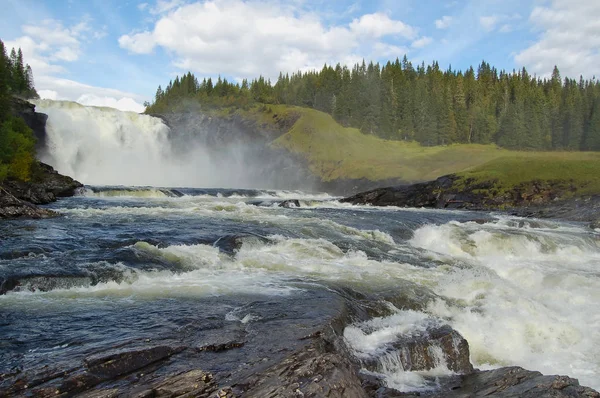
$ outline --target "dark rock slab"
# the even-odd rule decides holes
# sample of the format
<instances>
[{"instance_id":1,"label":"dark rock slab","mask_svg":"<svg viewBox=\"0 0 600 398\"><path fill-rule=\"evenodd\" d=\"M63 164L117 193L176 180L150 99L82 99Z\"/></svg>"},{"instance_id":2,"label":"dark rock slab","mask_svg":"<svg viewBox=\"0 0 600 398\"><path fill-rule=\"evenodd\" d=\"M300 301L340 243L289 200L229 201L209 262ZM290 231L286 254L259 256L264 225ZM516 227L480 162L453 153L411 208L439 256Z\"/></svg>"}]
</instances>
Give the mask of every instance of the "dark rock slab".
<instances>
[{"instance_id":1,"label":"dark rock slab","mask_svg":"<svg viewBox=\"0 0 600 398\"><path fill-rule=\"evenodd\" d=\"M37 219L44 218L53 217L58 214L50 210L40 208L29 202L18 198L9 191L0 186L0 219L29 218Z\"/></svg>"},{"instance_id":2,"label":"dark rock slab","mask_svg":"<svg viewBox=\"0 0 600 398\"><path fill-rule=\"evenodd\" d=\"M444 393L437 393L435 397L454 397L458 398L475 397L522 398L553 397L582 397L599 398L600 394L589 387L580 386L578 380L565 376L545 376L539 372L526 370L519 367L507 367L489 371L478 372L464 377L460 386L451 391Z\"/></svg>"},{"instance_id":3,"label":"dark rock slab","mask_svg":"<svg viewBox=\"0 0 600 398\"><path fill-rule=\"evenodd\" d=\"M348 357L340 353L328 350L320 339L294 353L276 365L259 374L252 376L245 382L232 386L235 395L245 397L312 397L367 398L368 396L362 386L355 366Z\"/></svg>"},{"instance_id":4,"label":"dark rock slab","mask_svg":"<svg viewBox=\"0 0 600 398\"><path fill-rule=\"evenodd\" d=\"M158 346L154 347L134 350L119 351L86 358L84 362L89 372L104 379L111 379L134 371L169 357L174 354L183 350L183 348L176 348L168 346Z\"/></svg>"}]
</instances>

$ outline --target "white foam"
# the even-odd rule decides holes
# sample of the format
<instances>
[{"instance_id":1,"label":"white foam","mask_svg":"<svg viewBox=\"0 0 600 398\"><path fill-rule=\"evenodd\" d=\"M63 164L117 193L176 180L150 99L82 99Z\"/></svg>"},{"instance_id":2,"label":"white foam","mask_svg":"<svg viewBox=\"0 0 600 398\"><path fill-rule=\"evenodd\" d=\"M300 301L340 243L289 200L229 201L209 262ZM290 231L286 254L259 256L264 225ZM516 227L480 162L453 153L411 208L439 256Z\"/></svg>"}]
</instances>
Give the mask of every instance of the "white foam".
<instances>
[{"instance_id":1,"label":"white foam","mask_svg":"<svg viewBox=\"0 0 600 398\"><path fill-rule=\"evenodd\" d=\"M410 242L413 246L427 250L428 255L447 262L458 262L458 266L443 274L438 273L434 289L438 294L456 300L455 304L440 300L430 303L428 310L431 314L446 318L469 342L474 365L481 367L516 365L550 374L566 374L579 378L583 385L600 388L600 277L600 244L596 238L578 226L570 225L532 227L524 226L517 220L502 219L498 222L482 225L452 222L442 225L427 225L417 230Z\"/></svg>"},{"instance_id":2,"label":"white foam","mask_svg":"<svg viewBox=\"0 0 600 398\"><path fill-rule=\"evenodd\" d=\"M385 317L379 317L363 322L348 326L344 329L344 339L351 350L358 358L375 360L378 364L378 370L369 372L384 379L387 386L403 392L426 391L434 390L439 386L434 379L439 376L447 376L452 374L447 366L445 357L440 347L433 346L428 348L432 356L436 361L436 365L433 369L422 371L410 371L405 369L400 358L400 352L396 349L391 349L389 345L401 338L408 338L414 336L422 335L428 328L440 325L440 321L422 312L407 310L402 311L395 309L395 313Z\"/></svg>"}]
</instances>

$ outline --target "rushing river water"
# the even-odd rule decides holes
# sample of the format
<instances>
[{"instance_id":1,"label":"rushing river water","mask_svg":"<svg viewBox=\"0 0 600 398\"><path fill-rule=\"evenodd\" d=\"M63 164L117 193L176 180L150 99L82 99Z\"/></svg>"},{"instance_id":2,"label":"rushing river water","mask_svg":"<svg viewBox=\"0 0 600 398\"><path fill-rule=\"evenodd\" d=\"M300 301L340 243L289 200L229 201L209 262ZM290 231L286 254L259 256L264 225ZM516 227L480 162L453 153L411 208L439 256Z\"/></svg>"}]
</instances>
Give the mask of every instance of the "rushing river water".
<instances>
[{"instance_id":1,"label":"rushing river water","mask_svg":"<svg viewBox=\"0 0 600 398\"><path fill-rule=\"evenodd\" d=\"M85 195L61 200L50 207L65 216L46 220L19 220L0 223L0 277L3 293L0 297L0 374L51 366L68 367L87 355L130 340L193 340L198 344L219 334L256 333L255 345L238 351L190 360L212 372L229 372L244 366L254 372L261 356L276 355L287 334L296 338L339 310L340 294L351 291L366 297L378 297L378 293L399 291L410 296L411 308L393 308L393 314L347 326L344 335L347 345L358 358L377 357L398 336L434 323L448 323L470 343L472 363L479 369L513 364L550 374L566 374L593 388L600 389L600 233L580 224L521 219L491 214L411 209L361 207L341 204L325 194L312 196L294 192L228 190L89 188ZM406 390L431 388L431 375L449 373L443 367L427 374L404 372L398 364L390 363L381 367L389 386ZM299 209L277 206L284 199L301 199ZM244 349L254 351L246 358Z\"/></svg>"}]
</instances>

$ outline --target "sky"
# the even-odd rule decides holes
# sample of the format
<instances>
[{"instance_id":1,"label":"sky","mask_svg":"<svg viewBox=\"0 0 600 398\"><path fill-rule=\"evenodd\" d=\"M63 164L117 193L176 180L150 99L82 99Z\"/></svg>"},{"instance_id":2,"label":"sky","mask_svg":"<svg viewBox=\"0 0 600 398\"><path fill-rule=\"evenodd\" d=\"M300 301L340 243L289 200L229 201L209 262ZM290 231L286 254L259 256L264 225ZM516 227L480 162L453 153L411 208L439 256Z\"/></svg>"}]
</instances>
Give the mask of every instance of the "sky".
<instances>
[{"instance_id":1,"label":"sky","mask_svg":"<svg viewBox=\"0 0 600 398\"><path fill-rule=\"evenodd\" d=\"M351 65L363 59L384 62L406 55L414 63L438 61L442 68L465 69L480 64L483 59L498 68L510 71L524 67L533 75L548 77L556 64L564 77L587 78L600 77L600 1L589 0L294 0L1 0L2 6L0 17L0 37L7 47L20 47L33 70L36 89L42 98L71 100L87 105L109 106L124 110L142 112L144 101L152 101L159 84L164 86L177 75L191 71L199 78L220 76L239 81L263 75L275 81L279 73L321 69L325 63Z\"/></svg>"}]
</instances>

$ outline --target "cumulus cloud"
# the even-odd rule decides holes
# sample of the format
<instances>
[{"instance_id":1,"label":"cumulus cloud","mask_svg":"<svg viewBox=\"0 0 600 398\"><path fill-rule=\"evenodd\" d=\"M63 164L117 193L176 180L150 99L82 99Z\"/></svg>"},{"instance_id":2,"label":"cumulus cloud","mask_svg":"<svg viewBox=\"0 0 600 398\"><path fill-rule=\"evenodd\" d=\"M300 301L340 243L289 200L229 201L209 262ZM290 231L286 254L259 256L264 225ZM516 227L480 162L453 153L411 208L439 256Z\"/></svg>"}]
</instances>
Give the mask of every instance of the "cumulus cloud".
<instances>
[{"instance_id":1,"label":"cumulus cloud","mask_svg":"<svg viewBox=\"0 0 600 398\"><path fill-rule=\"evenodd\" d=\"M390 54L404 49L402 45L418 38L418 33L416 29L383 13L366 14L354 19L350 23L325 26L317 15L275 2L228 0L211 0L169 8L173 2L163 2L163 8L169 11L160 17L151 31L135 32L119 37L119 46L133 53L148 54L158 47L164 48L175 57L173 64L180 69L188 69L200 74L211 75L219 73L236 77L253 77L260 74L275 78L280 71L306 70L320 67L324 64L347 60L359 59L368 55L375 57L403 56L405 52Z\"/></svg>"},{"instance_id":2,"label":"cumulus cloud","mask_svg":"<svg viewBox=\"0 0 600 398\"><path fill-rule=\"evenodd\" d=\"M440 19L438 19L435 21L435 25L437 29L446 29L452 24L453 20L454 19L450 16L444 16Z\"/></svg>"},{"instance_id":3,"label":"cumulus cloud","mask_svg":"<svg viewBox=\"0 0 600 398\"><path fill-rule=\"evenodd\" d=\"M103 36L102 31L94 31L90 26L88 17L84 20L68 28L56 20L45 20L37 25L26 25L22 27L24 35L14 40L5 43L8 48L21 48L25 59L34 72L35 85L41 98L57 100L70 100L89 105L110 106L120 109L141 112L145 108L139 103L144 100L137 95L116 90L96 87L83 84L56 76L68 72L65 65L79 60L82 52L82 43L92 37L97 39Z\"/></svg>"},{"instance_id":4,"label":"cumulus cloud","mask_svg":"<svg viewBox=\"0 0 600 398\"><path fill-rule=\"evenodd\" d=\"M499 18L498 16L494 15L490 16L484 16L480 17L479 21L481 26L488 32L494 30L498 22Z\"/></svg>"},{"instance_id":5,"label":"cumulus cloud","mask_svg":"<svg viewBox=\"0 0 600 398\"><path fill-rule=\"evenodd\" d=\"M433 39L430 37L424 36L414 41L411 45L414 48L422 48L432 43Z\"/></svg>"},{"instance_id":6,"label":"cumulus cloud","mask_svg":"<svg viewBox=\"0 0 600 398\"><path fill-rule=\"evenodd\" d=\"M183 4L183 0L158 0L155 6L150 9L151 14L161 14L169 11Z\"/></svg>"},{"instance_id":7,"label":"cumulus cloud","mask_svg":"<svg viewBox=\"0 0 600 398\"><path fill-rule=\"evenodd\" d=\"M116 89L97 87L62 78L49 76L43 76L38 79L37 85L43 88L37 91L42 99L63 100L75 101L84 105L103 106L111 107L126 111L141 112L146 108L140 103L142 100L141 96Z\"/></svg>"},{"instance_id":8,"label":"cumulus cloud","mask_svg":"<svg viewBox=\"0 0 600 398\"><path fill-rule=\"evenodd\" d=\"M516 55L514 60L520 65L525 65L530 71L542 76L550 76L554 65L558 66L564 76L575 78L581 75L589 78L595 75L600 77L600 2L583 0L553 0L548 5L535 7L530 15L529 20L539 35L537 41Z\"/></svg>"},{"instance_id":9,"label":"cumulus cloud","mask_svg":"<svg viewBox=\"0 0 600 398\"><path fill-rule=\"evenodd\" d=\"M112 97L102 97L89 93L85 93L75 101L83 105L93 106L110 107L126 111L141 113L145 110L144 106L138 103L133 99L129 97L123 97L119 99Z\"/></svg>"}]
</instances>

